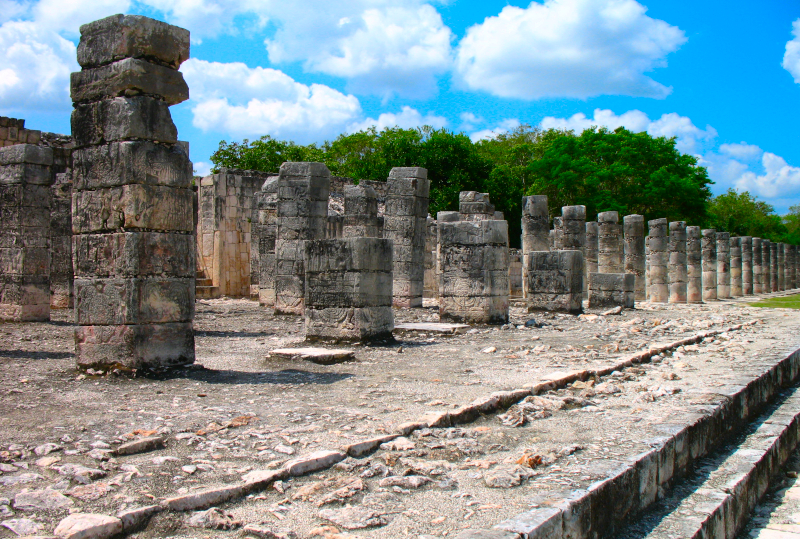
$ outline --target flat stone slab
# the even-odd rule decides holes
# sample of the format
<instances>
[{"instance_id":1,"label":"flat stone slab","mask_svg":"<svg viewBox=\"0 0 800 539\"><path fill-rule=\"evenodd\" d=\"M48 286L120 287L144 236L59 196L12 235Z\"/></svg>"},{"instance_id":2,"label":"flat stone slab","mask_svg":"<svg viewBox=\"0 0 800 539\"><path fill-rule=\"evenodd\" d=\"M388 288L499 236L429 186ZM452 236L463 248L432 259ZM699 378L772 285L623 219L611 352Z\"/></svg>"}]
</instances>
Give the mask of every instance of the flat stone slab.
<instances>
[{"instance_id":1,"label":"flat stone slab","mask_svg":"<svg viewBox=\"0 0 800 539\"><path fill-rule=\"evenodd\" d=\"M470 328L470 326L466 324L440 323L428 322L426 323L407 323L395 325L395 330L408 331L413 331L437 333L454 334L463 332Z\"/></svg>"},{"instance_id":2,"label":"flat stone slab","mask_svg":"<svg viewBox=\"0 0 800 539\"><path fill-rule=\"evenodd\" d=\"M341 349L328 349L313 347L305 347L301 348L288 348L271 350L270 355L271 358L294 359L298 358L320 364L327 365L339 363L353 359L355 353L353 350Z\"/></svg>"}]
</instances>

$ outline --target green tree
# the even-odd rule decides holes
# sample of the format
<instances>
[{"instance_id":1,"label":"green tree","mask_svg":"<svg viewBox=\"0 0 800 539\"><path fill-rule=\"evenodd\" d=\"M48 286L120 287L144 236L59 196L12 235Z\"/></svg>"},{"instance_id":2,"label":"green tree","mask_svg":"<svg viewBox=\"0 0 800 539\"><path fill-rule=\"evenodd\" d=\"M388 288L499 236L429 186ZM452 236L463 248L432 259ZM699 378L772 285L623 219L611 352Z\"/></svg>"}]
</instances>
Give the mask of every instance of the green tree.
<instances>
[{"instance_id":1,"label":"green tree","mask_svg":"<svg viewBox=\"0 0 800 539\"><path fill-rule=\"evenodd\" d=\"M789 243L797 245L800 244L800 205L794 205L789 207L789 212L783 216L782 221L787 230L786 238L785 241Z\"/></svg>"},{"instance_id":2,"label":"green tree","mask_svg":"<svg viewBox=\"0 0 800 539\"><path fill-rule=\"evenodd\" d=\"M218 150L213 153L210 159L214 165L212 169L213 174L219 172L220 168L233 168L245 170L257 170L265 172L277 172L284 161L323 161L324 151L313 144L306 146L298 145L291 141L276 140L266 135L251 143L248 139L244 139L241 143L221 141Z\"/></svg>"},{"instance_id":3,"label":"green tree","mask_svg":"<svg viewBox=\"0 0 800 539\"><path fill-rule=\"evenodd\" d=\"M775 214L772 206L763 201L759 201L747 191L738 192L733 189L727 191L715 197L710 201L708 209L708 226L715 229L728 231L733 235L759 237L778 242L787 240L788 230L781 217Z\"/></svg>"}]
</instances>

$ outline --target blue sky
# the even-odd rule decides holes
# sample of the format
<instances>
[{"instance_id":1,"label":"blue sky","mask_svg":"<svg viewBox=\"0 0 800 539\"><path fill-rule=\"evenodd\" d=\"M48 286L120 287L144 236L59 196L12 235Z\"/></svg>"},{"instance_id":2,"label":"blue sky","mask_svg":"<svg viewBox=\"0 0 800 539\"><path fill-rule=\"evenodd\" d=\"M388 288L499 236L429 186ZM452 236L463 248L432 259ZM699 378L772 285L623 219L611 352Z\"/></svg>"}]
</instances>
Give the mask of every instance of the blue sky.
<instances>
[{"instance_id":1,"label":"blue sky","mask_svg":"<svg viewBox=\"0 0 800 539\"><path fill-rule=\"evenodd\" d=\"M0 114L25 119L29 128L68 133L70 108L68 74L78 69L75 56L79 25L115 13L145 14L191 30L192 58L181 67L193 98L171 109L181 137L191 143L191 156L199 173L207 171L220 140L237 141L266 134L303 143L318 142L371 125L412 127L425 123L467 133L476 139L524 124L580 130L595 124L678 137L678 148L699 158L715 182L715 194L731 187L749 191L782 211L800 202L800 149L796 128L800 123L800 2L781 0L744 1L624 0L543 0L531 2L432 0L283 0L44 0L34 1L0 0Z\"/></svg>"}]
</instances>

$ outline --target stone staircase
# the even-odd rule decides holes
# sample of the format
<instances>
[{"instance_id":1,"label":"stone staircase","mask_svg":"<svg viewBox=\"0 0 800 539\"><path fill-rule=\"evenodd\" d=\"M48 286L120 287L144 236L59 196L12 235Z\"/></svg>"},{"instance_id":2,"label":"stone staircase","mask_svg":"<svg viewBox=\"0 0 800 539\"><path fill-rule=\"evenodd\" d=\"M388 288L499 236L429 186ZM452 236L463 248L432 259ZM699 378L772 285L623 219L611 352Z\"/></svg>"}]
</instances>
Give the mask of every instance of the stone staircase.
<instances>
[{"instance_id":1,"label":"stone staircase","mask_svg":"<svg viewBox=\"0 0 800 539\"><path fill-rule=\"evenodd\" d=\"M211 278L208 278L203 270L198 270L196 277L196 299L211 299L220 297L219 287L213 286L213 282Z\"/></svg>"}]
</instances>

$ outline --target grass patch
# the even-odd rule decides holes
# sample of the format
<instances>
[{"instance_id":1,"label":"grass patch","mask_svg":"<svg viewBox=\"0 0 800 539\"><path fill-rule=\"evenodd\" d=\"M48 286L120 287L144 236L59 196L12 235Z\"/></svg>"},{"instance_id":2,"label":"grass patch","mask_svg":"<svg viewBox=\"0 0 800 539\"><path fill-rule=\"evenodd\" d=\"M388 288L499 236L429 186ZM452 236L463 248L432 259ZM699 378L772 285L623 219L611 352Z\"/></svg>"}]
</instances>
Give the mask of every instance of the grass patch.
<instances>
[{"instance_id":1,"label":"grass patch","mask_svg":"<svg viewBox=\"0 0 800 539\"><path fill-rule=\"evenodd\" d=\"M800 309L800 294L794 294L789 296L770 298L750 303L749 304L750 306L759 307L778 308L795 309Z\"/></svg>"}]
</instances>

